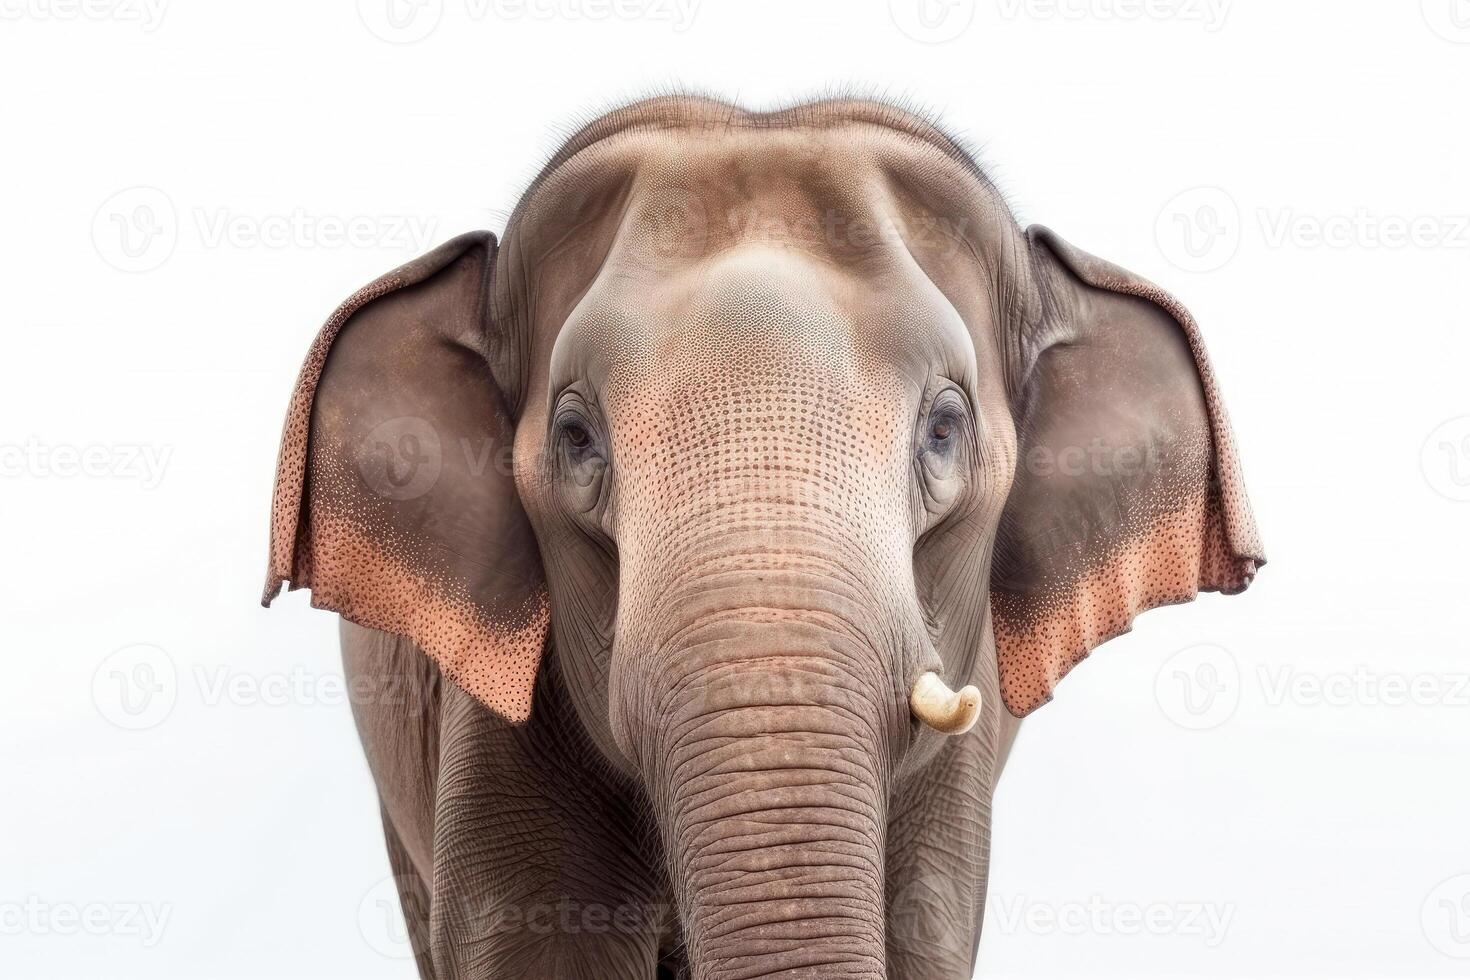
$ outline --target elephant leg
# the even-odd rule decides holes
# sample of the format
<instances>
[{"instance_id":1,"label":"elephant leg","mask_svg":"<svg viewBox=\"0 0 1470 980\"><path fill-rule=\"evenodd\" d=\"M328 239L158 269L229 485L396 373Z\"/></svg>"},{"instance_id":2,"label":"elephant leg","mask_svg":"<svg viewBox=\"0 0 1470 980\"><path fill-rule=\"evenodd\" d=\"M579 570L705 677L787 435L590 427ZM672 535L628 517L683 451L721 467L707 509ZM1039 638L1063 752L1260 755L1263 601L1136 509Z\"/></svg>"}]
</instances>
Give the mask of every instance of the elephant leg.
<instances>
[{"instance_id":1,"label":"elephant leg","mask_svg":"<svg viewBox=\"0 0 1470 980\"><path fill-rule=\"evenodd\" d=\"M897 980L970 980L982 920L989 860L991 801L997 767L995 730L982 728L968 736L951 739L941 755L896 794L889 828L886 862L888 976Z\"/></svg>"},{"instance_id":2,"label":"elephant leg","mask_svg":"<svg viewBox=\"0 0 1470 980\"><path fill-rule=\"evenodd\" d=\"M436 974L441 980L506 977L605 980L647 980L655 975L668 900L663 891L660 859L650 849L638 799L606 769L574 718L549 650L539 677L531 720L521 726L511 726L457 688L445 687L438 789L435 818L431 943Z\"/></svg>"},{"instance_id":3,"label":"elephant leg","mask_svg":"<svg viewBox=\"0 0 1470 980\"><path fill-rule=\"evenodd\" d=\"M443 689L447 686L432 660L412 642L399 636L359 626L342 619L339 626L345 677L358 731L380 798L386 828L402 850L406 866L427 882L432 874L433 817L438 773L440 716Z\"/></svg>"},{"instance_id":4,"label":"elephant leg","mask_svg":"<svg viewBox=\"0 0 1470 980\"><path fill-rule=\"evenodd\" d=\"M390 865L398 892L403 917L421 980L436 980L429 945L431 904L429 887L415 868L394 827L386 808L383 812L383 826Z\"/></svg>"},{"instance_id":5,"label":"elephant leg","mask_svg":"<svg viewBox=\"0 0 1470 980\"><path fill-rule=\"evenodd\" d=\"M661 921L672 900L661 892L662 858L643 835L632 792L607 776L572 713L550 650L537 685L534 717L523 726L511 726L444 679L430 658L405 638L341 622L343 659L360 736L381 797L387 848L421 976L438 980L485 977L652 978L660 942L667 948L673 930Z\"/></svg>"}]
</instances>

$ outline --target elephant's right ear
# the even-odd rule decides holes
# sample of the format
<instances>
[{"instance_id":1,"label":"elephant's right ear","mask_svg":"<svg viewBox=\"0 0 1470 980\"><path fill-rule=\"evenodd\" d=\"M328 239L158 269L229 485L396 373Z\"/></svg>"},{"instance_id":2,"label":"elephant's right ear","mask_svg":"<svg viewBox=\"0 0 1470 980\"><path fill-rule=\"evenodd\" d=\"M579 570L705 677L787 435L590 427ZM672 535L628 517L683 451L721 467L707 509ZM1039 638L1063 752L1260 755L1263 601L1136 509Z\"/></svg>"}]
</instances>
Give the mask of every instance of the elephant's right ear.
<instances>
[{"instance_id":1,"label":"elephant's right ear","mask_svg":"<svg viewBox=\"0 0 1470 980\"><path fill-rule=\"evenodd\" d=\"M1173 297L1140 277L1074 247L1046 229L1032 228L1027 239L1045 300L1016 345L1023 382L1018 417L1018 467L997 536L991 598L1002 697L1013 715L1021 716L1049 700L1058 681L1096 646L1128 630L1136 614L1158 606L1190 600L1200 591L1240 592L1265 561L1247 498L1226 412L1194 318Z\"/></svg>"},{"instance_id":2,"label":"elephant's right ear","mask_svg":"<svg viewBox=\"0 0 1470 980\"><path fill-rule=\"evenodd\" d=\"M533 684L548 629L549 611L537 544L518 498L511 468L514 423L486 356L499 341L487 314L497 240L482 231L461 236L360 289L331 316L310 348L292 397L284 428L274 491L269 568L263 601L267 606L285 583L312 589L312 606L334 610L355 623L408 637L428 653L451 680L512 722L528 718Z\"/></svg>"}]
</instances>

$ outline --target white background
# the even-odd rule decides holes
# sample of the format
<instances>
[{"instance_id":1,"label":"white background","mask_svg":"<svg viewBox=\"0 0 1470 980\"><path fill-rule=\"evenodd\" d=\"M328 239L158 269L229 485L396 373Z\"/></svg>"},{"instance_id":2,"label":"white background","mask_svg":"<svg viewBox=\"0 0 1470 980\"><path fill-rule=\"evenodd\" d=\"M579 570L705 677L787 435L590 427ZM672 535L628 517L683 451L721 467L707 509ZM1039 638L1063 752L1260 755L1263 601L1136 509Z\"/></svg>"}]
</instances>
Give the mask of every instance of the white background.
<instances>
[{"instance_id":1,"label":"white background","mask_svg":"<svg viewBox=\"0 0 1470 980\"><path fill-rule=\"evenodd\" d=\"M532 0L530 9L465 0L419 0L395 29L384 0L327 4L0 0L3 147L0 435L6 671L0 694L0 971L6 978L191 977L411 978L414 969L394 928L373 790L340 689L334 618L293 595L268 614L258 607L276 439L294 374L320 320L354 288L456 232L502 225L522 186L571 125L619 100L686 84L764 107L839 88L913 98L975 143L1020 215L1166 285L1199 316L1227 397L1270 562L1249 594L1153 613L1078 669L1024 729L996 798L993 873L980 976L1443 978L1470 974L1470 650L1466 556L1470 540L1470 343L1465 305L1470 259L1470 3L1220 0L832 0L622 0L613 17L591 0Z\"/></svg>"}]
</instances>

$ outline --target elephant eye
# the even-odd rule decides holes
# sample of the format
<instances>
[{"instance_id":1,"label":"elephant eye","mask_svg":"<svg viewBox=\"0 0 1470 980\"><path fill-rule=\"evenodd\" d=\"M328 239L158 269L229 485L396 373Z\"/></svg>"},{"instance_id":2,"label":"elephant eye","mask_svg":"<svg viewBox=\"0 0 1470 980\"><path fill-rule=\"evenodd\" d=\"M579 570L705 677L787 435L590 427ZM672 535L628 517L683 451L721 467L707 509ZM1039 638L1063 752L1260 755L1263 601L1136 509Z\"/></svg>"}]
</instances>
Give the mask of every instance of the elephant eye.
<instances>
[{"instance_id":1,"label":"elephant eye","mask_svg":"<svg viewBox=\"0 0 1470 980\"><path fill-rule=\"evenodd\" d=\"M558 437L564 451L573 463L581 464L598 456L596 441L588 424L577 416L571 416L557 423Z\"/></svg>"},{"instance_id":2,"label":"elephant eye","mask_svg":"<svg viewBox=\"0 0 1470 980\"><path fill-rule=\"evenodd\" d=\"M916 469L924 505L931 525L940 520L948 513L966 484L965 468L971 442L967 434L971 416L967 396L950 382L934 394L917 432Z\"/></svg>"},{"instance_id":3,"label":"elephant eye","mask_svg":"<svg viewBox=\"0 0 1470 980\"><path fill-rule=\"evenodd\" d=\"M931 453L948 455L960 441L960 434L965 418L965 404L962 394L952 389L946 389L936 397L930 409L925 431L924 449Z\"/></svg>"},{"instance_id":4,"label":"elephant eye","mask_svg":"<svg viewBox=\"0 0 1470 980\"><path fill-rule=\"evenodd\" d=\"M590 444L591 438L585 427L575 421L563 426L563 434L569 446L576 450L585 449Z\"/></svg>"},{"instance_id":5,"label":"elephant eye","mask_svg":"<svg viewBox=\"0 0 1470 980\"><path fill-rule=\"evenodd\" d=\"M916 462L926 508L936 520L947 512L965 483L965 468L971 442L968 432L971 417L968 398L955 384L947 383L932 396L918 432Z\"/></svg>"},{"instance_id":6,"label":"elephant eye","mask_svg":"<svg viewBox=\"0 0 1470 980\"><path fill-rule=\"evenodd\" d=\"M553 435L557 450L563 460L578 470L585 470L592 464L601 460L597 425L585 400L575 392L568 392L559 402L555 409Z\"/></svg>"},{"instance_id":7,"label":"elephant eye","mask_svg":"<svg viewBox=\"0 0 1470 980\"><path fill-rule=\"evenodd\" d=\"M551 447L558 476L557 483L567 505L572 512L590 516L596 512L603 498L602 491L606 482L603 477L607 467L604 446L605 438L598 418L587 402L574 392L570 392L559 401L554 416L554 424L549 436L555 444Z\"/></svg>"}]
</instances>

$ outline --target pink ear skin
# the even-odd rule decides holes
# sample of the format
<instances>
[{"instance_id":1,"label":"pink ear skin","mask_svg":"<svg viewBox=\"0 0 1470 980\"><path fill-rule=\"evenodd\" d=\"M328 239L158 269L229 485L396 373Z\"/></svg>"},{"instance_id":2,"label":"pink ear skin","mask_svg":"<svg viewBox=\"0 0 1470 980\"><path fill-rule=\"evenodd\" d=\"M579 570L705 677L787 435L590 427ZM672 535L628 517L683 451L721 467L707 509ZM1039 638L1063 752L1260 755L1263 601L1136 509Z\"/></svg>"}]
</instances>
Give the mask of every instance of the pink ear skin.
<instances>
[{"instance_id":1,"label":"pink ear skin","mask_svg":"<svg viewBox=\"0 0 1470 980\"><path fill-rule=\"evenodd\" d=\"M1044 228L1028 230L1034 256L1058 297L1057 315L1066 318L1038 354L1026 383L1017 475L1002 521L991 595L1003 701L1017 718L1047 702L1060 679L1102 642L1128 631L1135 616L1157 606L1188 601L1201 591L1239 592L1246 588L1265 559L1246 497L1230 426L1196 323L1184 307L1157 286L1069 245Z\"/></svg>"},{"instance_id":2,"label":"pink ear skin","mask_svg":"<svg viewBox=\"0 0 1470 980\"><path fill-rule=\"evenodd\" d=\"M270 562L263 602L268 605L284 584L312 589L312 606L335 610L354 623L408 637L428 653L450 679L510 721L525 721L548 627L549 609L536 543L516 493L509 462L515 426L485 359L488 291L496 249L495 236L482 232L461 236L360 289L331 316L310 348L292 397L284 427L273 502Z\"/></svg>"}]
</instances>

